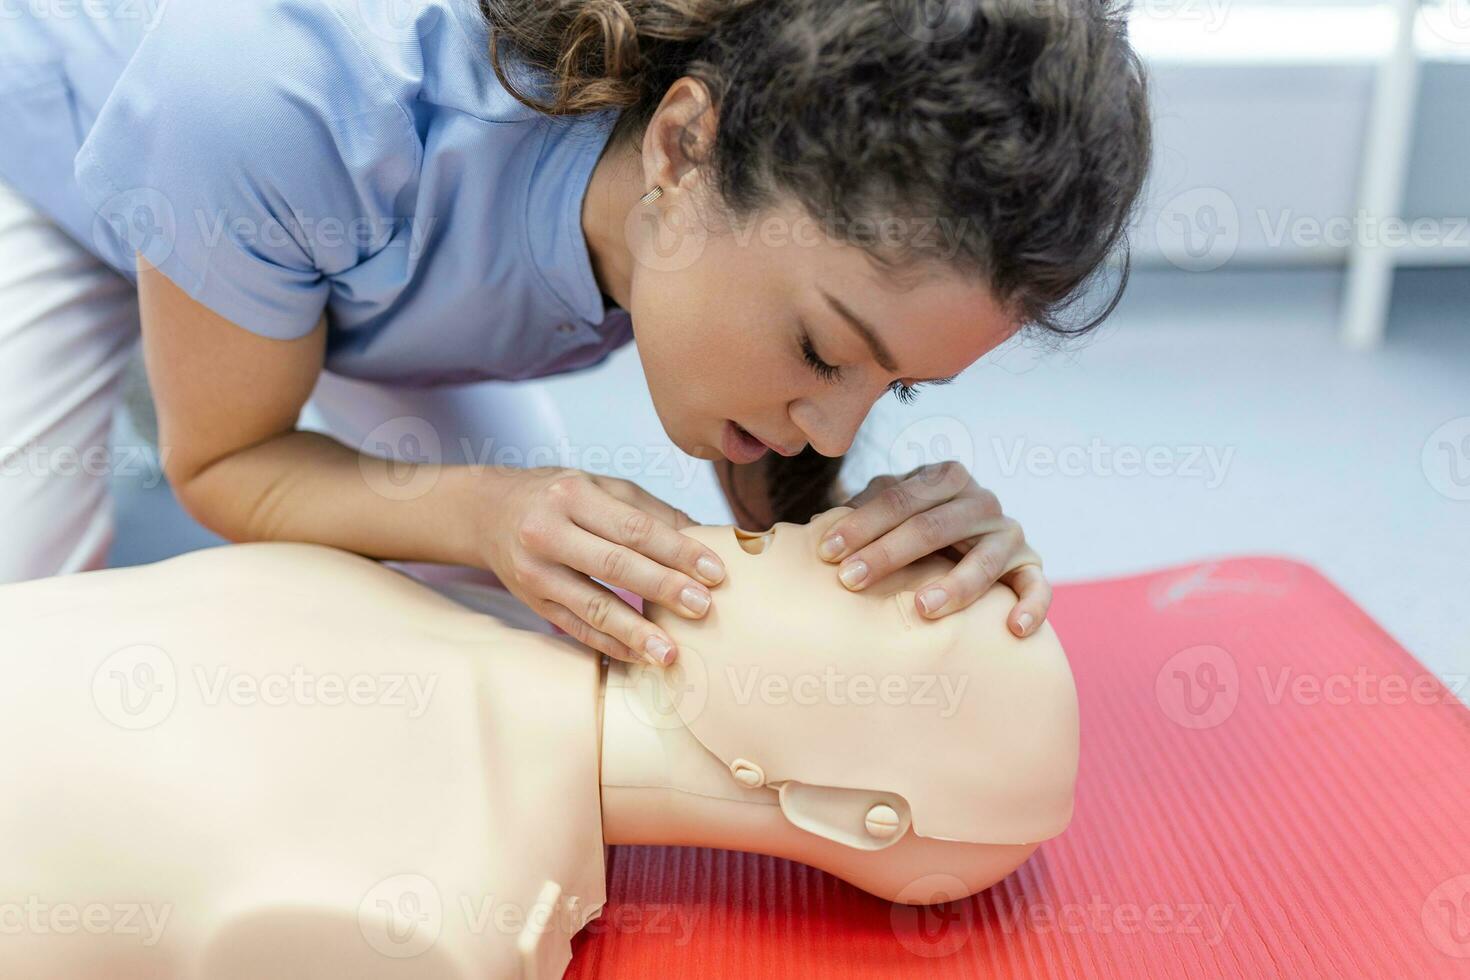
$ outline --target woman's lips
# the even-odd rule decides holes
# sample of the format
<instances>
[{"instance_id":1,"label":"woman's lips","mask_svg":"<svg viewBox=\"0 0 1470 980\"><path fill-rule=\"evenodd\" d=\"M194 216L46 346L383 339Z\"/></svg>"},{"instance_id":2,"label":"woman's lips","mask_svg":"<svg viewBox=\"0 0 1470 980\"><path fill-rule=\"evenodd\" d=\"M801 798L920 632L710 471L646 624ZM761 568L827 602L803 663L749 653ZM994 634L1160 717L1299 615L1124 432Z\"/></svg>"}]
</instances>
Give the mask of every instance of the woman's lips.
<instances>
[{"instance_id":1,"label":"woman's lips","mask_svg":"<svg viewBox=\"0 0 1470 980\"><path fill-rule=\"evenodd\" d=\"M752 463L763 457L769 450L768 446L747 432L732 421L727 420L724 426L722 436L722 451L727 458L738 464Z\"/></svg>"}]
</instances>

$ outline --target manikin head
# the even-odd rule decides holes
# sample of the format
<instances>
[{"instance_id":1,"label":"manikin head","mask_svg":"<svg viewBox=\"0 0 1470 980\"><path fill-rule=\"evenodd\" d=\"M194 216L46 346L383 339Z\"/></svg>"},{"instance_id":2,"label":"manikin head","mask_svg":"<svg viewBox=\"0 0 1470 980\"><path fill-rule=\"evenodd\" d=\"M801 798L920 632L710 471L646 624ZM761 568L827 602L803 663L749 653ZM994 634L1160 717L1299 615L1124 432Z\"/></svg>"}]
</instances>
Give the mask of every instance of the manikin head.
<instances>
[{"instance_id":1,"label":"manikin head","mask_svg":"<svg viewBox=\"0 0 1470 980\"><path fill-rule=\"evenodd\" d=\"M965 882L967 895L1010 873L1040 842L1061 833L1071 818L1078 749L1077 703L1071 673L1054 632L1046 625L1023 640L1004 627L1015 594L999 585L968 608L933 621L915 615L912 592L947 569L948 560L931 556L858 593L841 588L817 554L817 541L848 509L826 511L804 525L779 523L763 535L715 525L685 530L719 553L729 572L707 617L689 621L649 605L646 612L678 642L681 657L669 668L655 668L668 709L727 770L735 785L777 793L780 813L791 825L841 847L828 870L885 897L922 902L933 898L897 895L895 887L941 870Z\"/></svg>"}]
</instances>

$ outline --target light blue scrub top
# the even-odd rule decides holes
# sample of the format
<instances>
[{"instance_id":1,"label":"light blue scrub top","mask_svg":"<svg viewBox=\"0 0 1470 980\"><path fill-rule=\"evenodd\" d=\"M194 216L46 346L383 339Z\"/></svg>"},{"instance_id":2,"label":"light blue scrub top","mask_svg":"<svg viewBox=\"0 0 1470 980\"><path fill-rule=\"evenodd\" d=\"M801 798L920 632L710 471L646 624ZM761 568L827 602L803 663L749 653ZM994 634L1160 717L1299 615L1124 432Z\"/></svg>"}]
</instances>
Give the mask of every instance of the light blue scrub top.
<instances>
[{"instance_id":1,"label":"light blue scrub top","mask_svg":"<svg viewBox=\"0 0 1470 980\"><path fill-rule=\"evenodd\" d=\"M490 65L487 27L472 0L80 0L64 4L0 0L0 176L108 264L135 281L135 248L197 301L251 332L276 339L309 332L325 304L329 319L327 369L348 376L412 385L539 377L594 365L633 336L627 312L603 305L581 226L582 196L618 113L554 119L522 106L504 91ZM547 90L523 73L531 92Z\"/></svg>"}]
</instances>

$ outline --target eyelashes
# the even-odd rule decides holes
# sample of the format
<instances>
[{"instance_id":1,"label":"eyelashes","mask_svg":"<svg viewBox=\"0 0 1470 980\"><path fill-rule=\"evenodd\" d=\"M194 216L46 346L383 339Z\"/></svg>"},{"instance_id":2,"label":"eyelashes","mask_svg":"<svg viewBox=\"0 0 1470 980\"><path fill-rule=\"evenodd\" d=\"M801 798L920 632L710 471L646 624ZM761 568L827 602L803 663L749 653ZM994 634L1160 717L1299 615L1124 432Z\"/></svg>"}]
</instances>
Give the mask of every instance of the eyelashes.
<instances>
[{"instance_id":1,"label":"eyelashes","mask_svg":"<svg viewBox=\"0 0 1470 980\"><path fill-rule=\"evenodd\" d=\"M824 361L816 352L809 335L803 334L801 341L801 350L804 360L821 379L833 384L840 381L841 369ZM887 388L901 403L909 404L914 401L919 391L928 384L947 384L951 381L948 379L910 386L900 381L894 381Z\"/></svg>"},{"instance_id":2,"label":"eyelashes","mask_svg":"<svg viewBox=\"0 0 1470 980\"><path fill-rule=\"evenodd\" d=\"M819 377L826 381L834 383L840 379L841 372L839 368L822 360L815 350L809 335L803 334L801 341L801 348L805 361Z\"/></svg>"}]
</instances>

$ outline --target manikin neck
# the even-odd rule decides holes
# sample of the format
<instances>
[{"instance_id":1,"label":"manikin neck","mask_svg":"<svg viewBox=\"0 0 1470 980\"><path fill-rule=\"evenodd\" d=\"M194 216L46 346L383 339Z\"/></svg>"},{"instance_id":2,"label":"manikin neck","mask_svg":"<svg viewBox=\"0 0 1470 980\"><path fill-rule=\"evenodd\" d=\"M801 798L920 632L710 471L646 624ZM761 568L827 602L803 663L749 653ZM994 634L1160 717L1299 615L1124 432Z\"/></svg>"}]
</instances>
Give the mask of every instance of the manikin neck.
<instances>
[{"instance_id":1,"label":"manikin neck","mask_svg":"<svg viewBox=\"0 0 1470 980\"><path fill-rule=\"evenodd\" d=\"M892 846L878 851L858 851L795 827L782 812L777 791L768 787L748 788L736 783L728 768L675 717L654 711L657 687L651 674L614 661L607 669L601 699L601 750L602 822L604 843L695 846L754 852L792 860L825 870L870 893L890 900L931 902L941 900L928 891L915 897L913 888L939 872L958 886L948 897L959 898L991 885L1024 861L1037 845L970 844L916 837L911 831Z\"/></svg>"},{"instance_id":2,"label":"manikin neck","mask_svg":"<svg viewBox=\"0 0 1470 980\"><path fill-rule=\"evenodd\" d=\"M779 856L800 854L809 835L790 824L781 813L776 790L764 787L749 789L735 782L728 768L709 752L672 714L656 712L654 679L649 672L632 671L622 662L609 663L603 687L601 733L602 822L607 844L665 844L752 850Z\"/></svg>"}]
</instances>

